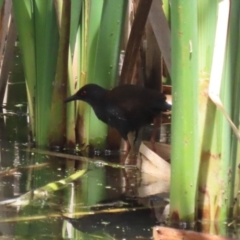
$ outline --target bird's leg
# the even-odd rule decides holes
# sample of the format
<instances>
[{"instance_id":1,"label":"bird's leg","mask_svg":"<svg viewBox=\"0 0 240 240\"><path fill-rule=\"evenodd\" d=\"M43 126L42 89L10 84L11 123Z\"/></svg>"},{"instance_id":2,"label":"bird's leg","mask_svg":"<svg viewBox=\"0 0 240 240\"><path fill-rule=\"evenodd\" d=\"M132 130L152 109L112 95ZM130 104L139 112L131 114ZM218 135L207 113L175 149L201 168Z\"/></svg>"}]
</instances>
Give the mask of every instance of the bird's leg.
<instances>
[{"instance_id":1,"label":"bird's leg","mask_svg":"<svg viewBox=\"0 0 240 240\"><path fill-rule=\"evenodd\" d=\"M159 128L160 124L160 119L157 117L155 117L154 120L153 124L154 123L153 131L152 133L151 140L150 140L152 145L152 149L155 153L156 152L155 143L156 139L157 129Z\"/></svg>"},{"instance_id":2,"label":"bird's leg","mask_svg":"<svg viewBox=\"0 0 240 240\"><path fill-rule=\"evenodd\" d=\"M131 147L131 145L128 139L126 141L126 153L124 154L128 155L130 151Z\"/></svg>"},{"instance_id":3,"label":"bird's leg","mask_svg":"<svg viewBox=\"0 0 240 240\"><path fill-rule=\"evenodd\" d=\"M137 157L135 152L134 143L134 138L132 134L133 133L129 133L127 137L125 138L127 139L124 138L126 144L125 145L125 149L126 151L123 158L121 160L121 164L127 165L131 165L136 164L136 159Z\"/></svg>"},{"instance_id":4,"label":"bird's leg","mask_svg":"<svg viewBox=\"0 0 240 240\"><path fill-rule=\"evenodd\" d=\"M131 146L131 142L129 140L127 135L125 136L123 136L123 140L125 140L121 142L121 149L124 151L124 155L126 155L130 152Z\"/></svg>"},{"instance_id":5,"label":"bird's leg","mask_svg":"<svg viewBox=\"0 0 240 240\"><path fill-rule=\"evenodd\" d=\"M123 157L121 157L120 163L124 165L125 165L128 159L128 156L131 150L131 145L128 139L129 138L125 139L123 140L125 140L124 143L124 149L125 153L124 153Z\"/></svg>"}]
</instances>

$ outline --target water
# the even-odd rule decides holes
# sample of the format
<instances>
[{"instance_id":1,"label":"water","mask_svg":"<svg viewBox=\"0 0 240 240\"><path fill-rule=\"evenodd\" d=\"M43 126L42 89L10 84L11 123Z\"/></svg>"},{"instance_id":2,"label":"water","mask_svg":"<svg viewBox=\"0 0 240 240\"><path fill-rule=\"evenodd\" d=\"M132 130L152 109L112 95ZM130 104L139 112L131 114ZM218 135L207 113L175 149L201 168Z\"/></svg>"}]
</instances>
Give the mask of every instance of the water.
<instances>
[{"instance_id":1,"label":"water","mask_svg":"<svg viewBox=\"0 0 240 240\"><path fill-rule=\"evenodd\" d=\"M21 239L55 239L56 237L62 239L92 239L107 235L112 236L118 239L131 239L139 236L147 239L151 237L152 232L150 228L158 223L156 209L152 209L152 205L158 206L160 213L163 209L165 204L164 198L160 196L139 198L138 191L144 184L141 180L141 175L136 168L123 168L99 164L98 158L96 160L97 164L89 161L86 158L82 161L72 160L69 158L57 157L45 154L32 153L31 151L25 151L25 147L15 144L3 153L8 162L1 172L1 198L2 204L0 207L0 230L4 236L13 237L17 236ZM86 173L75 181L67 183L66 185L57 186L56 181L65 179L75 172L75 168L86 170ZM14 169L10 173L6 172L6 165ZM46 187L50 182L53 186L53 189L47 189ZM41 194L35 193L39 188L43 188ZM18 162L17 167L14 167L14 162ZM14 199L19 201L7 202ZM26 198L25 193L29 193Z\"/></svg>"},{"instance_id":2,"label":"water","mask_svg":"<svg viewBox=\"0 0 240 240\"><path fill-rule=\"evenodd\" d=\"M140 172L136 167L119 165L120 152L108 150L96 150L92 158L66 152L51 151L47 149L29 147L28 138L28 128L26 108L18 109L13 105L10 110L7 106L5 113L0 115L0 239L151 239L153 235L153 227L166 224L166 217L163 213L167 214L169 192L162 180L149 174ZM219 223L200 222L194 225L194 230L202 230L208 232L212 227L215 233L224 236L229 236L235 239L240 239L238 222L234 221L231 225L225 222ZM170 141L168 132L161 138ZM180 227L184 229L190 227L183 222Z\"/></svg>"},{"instance_id":3,"label":"water","mask_svg":"<svg viewBox=\"0 0 240 240\"><path fill-rule=\"evenodd\" d=\"M28 131L27 116L20 111L15 114L7 112L0 117L1 124L0 157L0 225L1 239L131 239L150 239L152 235L152 227L163 221L162 213L167 203L168 193L151 194L148 187L159 180L155 177L143 175L136 167L119 165L119 157L122 157L120 153L107 150L96 152L96 156L90 159L82 156L72 155L65 152L57 152L46 149L33 149L28 146ZM76 172L81 174L76 178Z\"/></svg>"}]
</instances>

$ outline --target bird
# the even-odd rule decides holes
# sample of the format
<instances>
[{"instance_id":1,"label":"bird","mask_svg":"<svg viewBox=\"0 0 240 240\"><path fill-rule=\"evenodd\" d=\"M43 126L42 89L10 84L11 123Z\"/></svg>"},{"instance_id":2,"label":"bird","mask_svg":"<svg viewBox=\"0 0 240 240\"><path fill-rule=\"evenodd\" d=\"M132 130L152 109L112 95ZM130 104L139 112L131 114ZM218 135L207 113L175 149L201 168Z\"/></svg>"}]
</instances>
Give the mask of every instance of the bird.
<instances>
[{"instance_id":1,"label":"bird","mask_svg":"<svg viewBox=\"0 0 240 240\"><path fill-rule=\"evenodd\" d=\"M102 87L96 84L91 83L85 85L81 88L73 95L67 98L64 102L66 103L77 100L83 101L89 104L93 109L98 119L117 130L120 134L127 144L127 151L128 153L131 147L128 138L128 133L135 132L135 141L137 138L140 128L153 122L155 118L159 116L161 112L171 111L171 105L167 103L165 95L156 90L149 89L137 85L125 84L117 86L109 90Z\"/></svg>"}]
</instances>

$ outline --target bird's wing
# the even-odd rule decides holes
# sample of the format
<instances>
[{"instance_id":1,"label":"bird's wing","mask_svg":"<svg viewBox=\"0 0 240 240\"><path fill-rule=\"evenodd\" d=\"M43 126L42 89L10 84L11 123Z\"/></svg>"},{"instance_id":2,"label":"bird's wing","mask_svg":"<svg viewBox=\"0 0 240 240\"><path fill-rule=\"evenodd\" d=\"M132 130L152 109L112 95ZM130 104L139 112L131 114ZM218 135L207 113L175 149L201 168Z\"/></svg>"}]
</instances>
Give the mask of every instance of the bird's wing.
<instances>
[{"instance_id":1,"label":"bird's wing","mask_svg":"<svg viewBox=\"0 0 240 240\"><path fill-rule=\"evenodd\" d=\"M147 96L135 95L134 99L132 96L125 95L123 98L119 99L112 99L113 103L113 105L118 107L119 108L115 110L118 114L122 113L127 119L130 116L138 115L142 113L158 112L163 111L164 105L166 99L165 95L161 94L162 95L157 94L156 96L151 96L151 100Z\"/></svg>"},{"instance_id":2,"label":"bird's wing","mask_svg":"<svg viewBox=\"0 0 240 240\"><path fill-rule=\"evenodd\" d=\"M109 123L118 121L119 123L131 125L133 129L136 121L138 121L138 118L144 117L144 115L151 111L151 108L146 107L146 105L142 102L140 102L136 100L131 99L131 100L125 98L120 101L116 103L110 103L106 108L109 121Z\"/></svg>"},{"instance_id":3,"label":"bird's wing","mask_svg":"<svg viewBox=\"0 0 240 240\"><path fill-rule=\"evenodd\" d=\"M134 85L122 85L115 88L108 92L108 94L107 98L111 99L112 103L117 105L124 109L132 109L136 107L134 106L141 107L148 105L148 107L152 107L152 105L156 105L155 107L162 103L166 101L166 97L165 95L153 90L144 88Z\"/></svg>"},{"instance_id":4,"label":"bird's wing","mask_svg":"<svg viewBox=\"0 0 240 240\"><path fill-rule=\"evenodd\" d=\"M108 92L106 98L107 100L105 109L107 109L108 115L109 120L116 121L123 124L127 124L129 128L134 129L138 129L141 124L151 121L154 116L158 115L162 111L164 111L166 98L164 94L161 94L157 91L147 90L143 88L138 88L137 86L129 85L122 85Z\"/></svg>"},{"instance_id":5,"label":"bird's wing","mask_svg":"<svg viewBox=\"0 0 240 240\"><path fill-rule=\"evenodd\" d=\"M106 110L106 111L109 121L119 120L123 121L127 121L128 120L127 118L124 110L121 106L112 104L111 103L107 105Z\"/></svg>"}]
</instances>

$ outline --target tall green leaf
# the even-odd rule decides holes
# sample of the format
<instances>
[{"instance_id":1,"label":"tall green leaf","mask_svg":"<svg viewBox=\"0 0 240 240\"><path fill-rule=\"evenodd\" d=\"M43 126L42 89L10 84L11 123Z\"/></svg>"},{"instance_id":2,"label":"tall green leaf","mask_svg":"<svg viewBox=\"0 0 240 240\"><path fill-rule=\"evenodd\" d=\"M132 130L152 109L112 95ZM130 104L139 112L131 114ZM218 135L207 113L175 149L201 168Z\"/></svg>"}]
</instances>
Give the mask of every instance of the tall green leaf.
<instances>
[{"instance_id":1,"label":"tall green leaf","mask_svg":"<svg viewBox=\"0 0 240 240\"><path fill-rule=\"evenodd\" d=\"M79 87L80 77L80 58L81 60L80 51L80 37L81 39L80 25L81 13L83 1L73 0L71 3L71 9L70 32L70 44L68 62L68 75L69 73L68 82L67 96L73 95L77 91ZM76 142L76 127L75 123L76 117L76 107L75 109L76 104L67 104L66 135L67 145L70 146L70 145L74 146Z\"/></svg>"},{"instance_id":2,"label":"tall green leaf","mask_svg":"<svg viewBox=\"0 0 240 240\"><path fill-rule=\"evenodd\" d=\"M48 146L48 135L50 127L50 116L52 96L53 87L54 79L56 68L57 54L58 50L58 40L59 40L57 23L53 0L35 0L34 3L35 36L36 50L36 115L36 141L38 145Z\"/></svg>"},{"instance_id":3,"label":"tall green leaf","mask_svg":"<svg viewBox=\"0 0 240 240\"><path fill-rule=\"evenodd\" d=\"M71 12L70 29L70 48L72 53L74 52L76 40L77 34L79 27L81 14L82 4L82 0L72 0L71 3Z\"/></svg>"},{"instance_id":4,"label":"tall green leaf","mask_svg":"<svg viewBox=\"0 0 240 240\"><path fill-rule=\"evenodd\" d=\"M51 110L50 124L51 126L49 133L49 145L58 145L62 146L65 142L66 126L66 107L63 103L63 101L66 97L67 92L66 89L66 85L68 77L68 68L69 46L70 22L70 18L71 0L59 0L57 5L58 9L57 10L59 14L59 45L56 71L55 80L53 84L53 92Z\"/></svg>"},{"instance_id":5,"label":"tall green leaf","mask_svg":"<svg viewBox=\"0 0 240 240\"><path fill-rule=\"evenodd\" d=\"M235 124L239 130L239 120L240 110L239 106L240 94L240 49L239 45L240 35L240 1L232 1L232 5L230 11L230 17L229 28L227 49L226 58L226 62L225 75L226 81L231 84L231 88L230 92L232 97L231 98L232 101L231 104L232 119ZM235 202L236 198L238 201L239 187L239 178L240 150L240 144L234 134L232 134L231 139L231 150L230 159L232 167L231 166L232 171L228 172L227 177L232 180L232 185L230 189L229 198L228 198L230 203L236 202L232 207L229 212L230 216L236 217L239 215L240 209L240 201Z\"/></svg>"},{"instance_id":6,"label":"tall green leaf","mask_svg":"<svg viewBox=\"0 0 240 240\"><path fill-rule=\"evenodd\" d=\"M170 198L171 220L193 220L195 215L195 205L197 182L197 177L199 161L198 152L198 132L197 128L198 124L197 110L198 102L197 96L198 84L198 76L197 71L198 67L197 30L197 1L192 1L177 0L172 2L171 22L172 24L172 88L173 105L172 118L172 153L171 162L172 170L171 179Z\"/></svg>"},{"instance_id":7,"label":"tall green leaf","mask_svg":"<svg viewBox=\"0 0 240 240\"><path fill-rule=\"evenodd\" d=\"M86 69L85 73L87 74L83 77L85 77L85 81L81 81L80 85L84 85L87 83L92 83L94 82L95 60L96 62L97 53L96 55L97 50L97 46L100 26L101 24L101 20L104 0L91 0L86 2L88 2L88 9L85 9L85 14L87 14L89 18L88 19L87 28L85 28L86 33L86 40L85 65ZM92 126L92 124L99 124L99 119L98 121L95 117L95 122L91 121L92 118L94 118L94 114L90 108L89 106L83 105L82 106L85 111L84 114L85 128L86 126L85 131L86 142L89 143L91 138L91 134L90 134ZM100 137L96 133L95 137ZM101 125L100 128L102 127ZM106 127L105 130L106 132Z\"/></svg>"},{"instance_id":8,"label":"tall green leaf","mask_svg":"<svg viewBox=\"0 0 240 240\"><path fill-rule=\"evenodd\" d=\"M198 208L203 218L209 219L211 214L208 208L208 204L207 195L207 191L210 191L212 202L213 200L214 188L209 185L209 183L213 182L214 175L212 171L214 167L214 156L217 156L221 141L217 142L216 134L214 138L213 135L215 131L215 135L221 126L218 119L222 115L216 114L216 108L207 95L212 63L217 17L217 0L210 2L206 0L202 1L198 1L198 18L199 46L198 44L199 56L199 139L200 139L199 143L201 163L199 177L199 195L198 193L199 201ZM207 184L209 187L205 188Z\"/></svg>"},{"instance_id":9,"label":"tall green leaf","mask_svg":"<svg viewBox=\"0 0 240 240\"><path fill-rule=\"evenodd\" d=\"M216 21L220 19L220 15L217 12L219 5L218 1L201 1L201 3L199 2L199 29L202 40L199 45L199 52L203 53L199 57L200 69L200 110L199 115L201 120L199 125L200 127L201 150L200 154L201 160L199 179L199 187L198 210L203 219L212 221L222 220L227 218L227 214L230 204L228 200L230 183L229 178L226 173L230 168L230 127L228 122L222 113L216 107L204 93L208 90L210 70L211 68L211 81L217 79L212 79L212 73L216 64L216 58L214 58L214 62L212 63L213 50L219 43L219 39L225 39L225 36L218 37L219 31L216 31ZM230 81L226 81L226 77L222 77L221 84L221 92L220 97L226 110L230 115L230 96ZM211 233L215 233L215 227L212 223L209 228ZM214 51L214 55L217 53L225 53L225 48L220 49L222 50ZM217 72L222 73L222 66L218 66ZM217 26L222 31L222 25Z\"/></svg>"},{"instance_id":10,"label":"tall green leaf","mask_svg":"<svg viewBox=\"0 0 240 240\"><path fill-rule=\"evenodd\" d=\"M33 136L35 136L35 132L34 103L35 92L36 78L35 52L34 25L33 19L32 4L32 0L23 0L21 1L17 0L13 0L13 9L20 41L20 47L22 52L22 56L24 69L26 80L27 92L29 108L30 118L30 128L32 132Z\"/></svg>"},{"instance_id":11,"label":"tall green leaf","mask_svg":"<svg viewBox=\"0 0 240 240\"><path fill-rule=\"evenodd\" d=\"M89 24L90 0L83 0L82 3L82 11L80 25L80 35L79 39L80 53L80 82L78 86L82 86L86 84L87 80L86 81L87 69L87 55L89 27ZM89 112L90 108L84 103L80 101L80 102L75 105L77 105L76 126L76 131L78 142L78 143L83 144L88 144L89 134L88 135L89 116Z\"/></svg>"}]
</instances>

